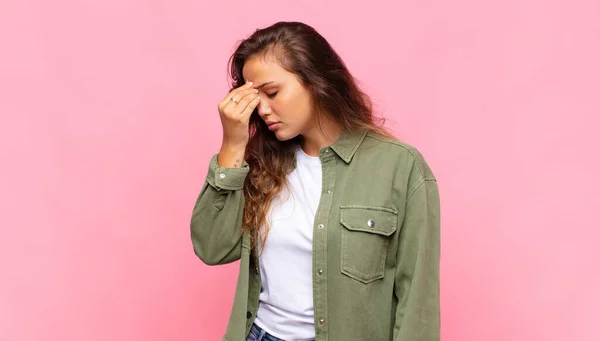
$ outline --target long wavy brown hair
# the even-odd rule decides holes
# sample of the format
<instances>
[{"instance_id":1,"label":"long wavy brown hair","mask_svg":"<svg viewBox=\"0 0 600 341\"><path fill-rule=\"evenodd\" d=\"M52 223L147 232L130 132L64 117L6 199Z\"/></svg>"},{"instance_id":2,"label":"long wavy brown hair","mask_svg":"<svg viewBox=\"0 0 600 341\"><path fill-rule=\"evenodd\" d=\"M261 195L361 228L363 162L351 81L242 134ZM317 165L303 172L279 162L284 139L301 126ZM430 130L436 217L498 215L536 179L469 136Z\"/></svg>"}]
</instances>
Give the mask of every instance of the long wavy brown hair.
<instances>
[{"instance_id":1,"label":"long wavy brown hair","mask_svg":"<svg viewBox=\"0 0 600 341\"><path fill-rule=\"evenodd\" d=\"M245 84L242 72L245 61L251 57L273 55L281 67L297 76L300 82L309 90L316 124L324 134L322 126L322 115L329 115L349 131L368 130L378 134L394 138L393 134L384 127L385 119L373 115L372 102L368 95L361 91L345 64L326 39L310 26L301 22L278 22L268 27L256 30L250 37L241 41L228 62L232 82L230 91ZM250 171L244 183L244 194L245 202L242 229L250 232L252 251L256 243L256 233L263 224L266 228L260 237L261 243L265 244L269 226L266 217L274 199L287 184L286 177L295 167L295 150L303 143L303 137L299 136L286 141L279 141L273 132L269 130L255 108L250 118L249 125L250 138L245 151L245 158L250 167Z\"/></svg>"}]
</instances>

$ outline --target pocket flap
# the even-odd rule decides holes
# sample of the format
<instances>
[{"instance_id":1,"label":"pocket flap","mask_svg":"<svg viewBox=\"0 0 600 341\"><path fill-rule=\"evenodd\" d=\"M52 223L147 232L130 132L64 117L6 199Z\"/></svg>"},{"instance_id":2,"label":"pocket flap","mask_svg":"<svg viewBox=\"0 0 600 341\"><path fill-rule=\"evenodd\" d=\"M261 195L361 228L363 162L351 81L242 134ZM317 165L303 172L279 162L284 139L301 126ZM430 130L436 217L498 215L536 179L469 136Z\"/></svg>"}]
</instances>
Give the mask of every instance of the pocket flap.
<instances>
[{"instance_id":1,"label":"pocket flap","mask_svg":"<svg viewBox=\"0 0 600 341\"><path fill-rule=\"evenodd\" d=\"M340 220L341 224L350 230L368 232L388 236L394 233L397 227L397 217L398 213L396 209L384 207L353 205L349 205L347 206L340 206L341 211Z\"/></svg>"}]
</instances>

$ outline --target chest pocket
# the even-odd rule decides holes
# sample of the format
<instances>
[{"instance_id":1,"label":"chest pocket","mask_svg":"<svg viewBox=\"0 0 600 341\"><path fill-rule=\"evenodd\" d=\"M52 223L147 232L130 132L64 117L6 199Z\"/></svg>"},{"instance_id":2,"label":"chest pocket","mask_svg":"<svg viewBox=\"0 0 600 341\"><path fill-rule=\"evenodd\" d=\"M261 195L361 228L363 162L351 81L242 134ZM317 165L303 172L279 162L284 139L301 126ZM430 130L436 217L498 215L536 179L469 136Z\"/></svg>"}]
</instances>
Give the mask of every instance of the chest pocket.
<instances>
[{"instance_id":1,"label":"chest pocket","mask_svg":"<svg viewBox=\"0 0 600 341\"><path fill-rule=\"evenodd\" d=\"M341 235L341 270L344 274L365 284L383 278L386 258L390 237L397 230L397 219L398 213L395 209L384 207L353 205L341 206L340 221L343 227Z\"/></svg>"}]
</instances>

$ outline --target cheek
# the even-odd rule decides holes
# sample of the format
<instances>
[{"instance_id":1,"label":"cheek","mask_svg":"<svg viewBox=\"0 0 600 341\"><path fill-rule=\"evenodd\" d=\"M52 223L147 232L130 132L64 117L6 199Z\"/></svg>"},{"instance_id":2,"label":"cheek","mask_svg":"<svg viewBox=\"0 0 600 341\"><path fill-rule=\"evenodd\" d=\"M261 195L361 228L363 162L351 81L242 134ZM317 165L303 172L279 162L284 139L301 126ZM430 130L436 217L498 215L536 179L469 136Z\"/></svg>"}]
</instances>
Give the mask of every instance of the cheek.
<instances>
[{"instance_id":1,"label":"cheek","mask_svg":"<svg viewBox=\"0 0 600 341\"><path fill-rule=\"evenodd\" d=\"M275 97L271 102L271 108L280 118L295 121L299 123L304 122L310 119L310 104L309 97L303 92L295 92L293 93L288 93L284 94L282 93Z\"/></svg>"},{"instance_id":2,"label":"cheek","mask_svg":"<svg viewBox=\"0 0 600 341\"><path fill-rule=\"evenodd\" d=\"M303 92L299 92L301 93L295 93L295 95L290 97L288 101L290 109L291 108L293 108L294 112L295 112L299 115L307 115L310 110L310 104L309 97Z\"/></svg>"},{"instance_id":3,"label":"cheek","mask_svg":"<svg viewBox=\"0 0 600 341\"><path fill-rule=\"evenodd\" d=\"M297 104L295 102L290 96L283 96L278 94L274 99L270 100L270 105L272 110L280 117L287 117L293 114L295 108Z\"/></svg>"}]
</instances>

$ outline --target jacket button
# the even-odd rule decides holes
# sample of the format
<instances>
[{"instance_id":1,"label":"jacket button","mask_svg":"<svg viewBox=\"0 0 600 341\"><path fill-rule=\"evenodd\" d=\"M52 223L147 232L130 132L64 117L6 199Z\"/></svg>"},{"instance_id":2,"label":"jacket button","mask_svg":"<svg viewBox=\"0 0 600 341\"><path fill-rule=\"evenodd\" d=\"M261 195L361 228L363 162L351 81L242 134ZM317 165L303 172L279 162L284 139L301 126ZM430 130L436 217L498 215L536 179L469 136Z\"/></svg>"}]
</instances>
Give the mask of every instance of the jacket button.
<instances>
[{"instance_id":1,"label":"jacket button","mask_svg":"<svg viewBox=\"0 0 600 341\"><path fill-rule=\"evenodd\" d=\"M324 319L320 319L319 322L320 324L324 324L325 320Z\"/></svg>"},{"instance_id":2,"label":"jacket button","mask_svg":"<svg viewBox=\"0 0 600 341\"><path fill-rule=\"evenodd\" d=\"M325 272L324 271L323 269L318 269L318 274L321 275Z\"/></svg>"},{"instance_id":3,"label":"jacket button","mask_svg":"<svg viewBox=\"0 0 600 341\"><path fill-rule=\"evenodd\" d=\"M218 175L220 176L219 177L222 179L223 179L227 176L223 173L222 173Z\"/></svg>"},{"instance_id":4,"label":"jacket button","mask_svg":"<svg viewBox=\"0 0 600 341\"><path fill-rule=\"evenodd\" d=\"M367 223L369 227L373 228L375 225L375 221L371 219L370 218Z\"/></svg>"},{"instance_id":5,"label":"jacket button","mask_svg":"<svg viewBox=\"0 0 600 341\"><path fill-rule=\"evenodd\" d=\"M252 316L252 312L251 311L247 311L247 319L250 319Z\"/></svg>"}]
</instances>

